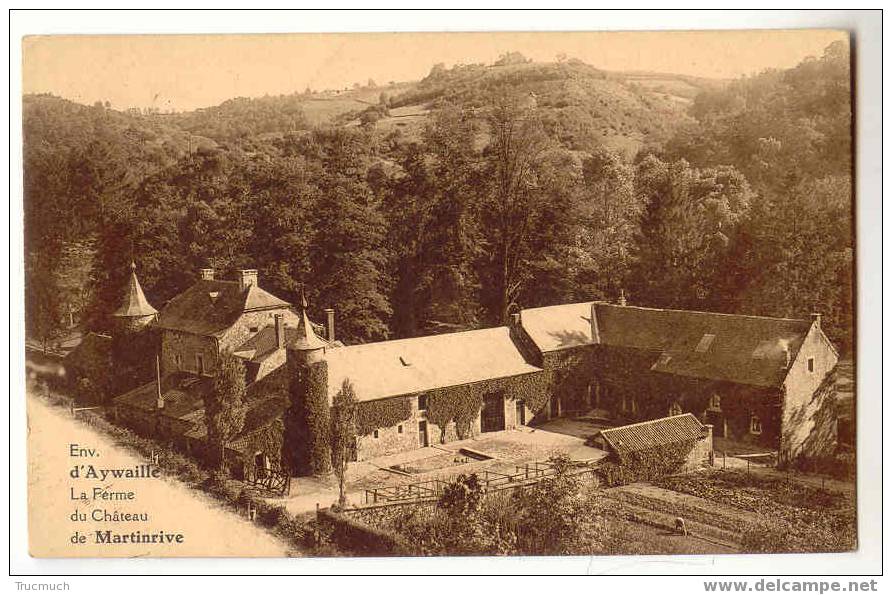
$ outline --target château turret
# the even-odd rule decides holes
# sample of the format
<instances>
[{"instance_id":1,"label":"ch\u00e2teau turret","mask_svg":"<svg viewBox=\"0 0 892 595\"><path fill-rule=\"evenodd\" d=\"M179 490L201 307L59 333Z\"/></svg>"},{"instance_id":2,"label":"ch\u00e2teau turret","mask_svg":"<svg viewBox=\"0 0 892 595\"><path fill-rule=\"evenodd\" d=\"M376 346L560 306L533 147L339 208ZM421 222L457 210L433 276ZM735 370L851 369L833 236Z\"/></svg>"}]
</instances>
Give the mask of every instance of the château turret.
<instances>
[{"instance_id":1,"label":"ch\u00e2teau turret","mask_svg":"<svg viewBox=\"0 0 892 595\"><path fill-rule=\"evenodd\" d=\"M157 318L158 312L146 299L136 274L136 264L132 262L129 282L122 305L113 315L119 322L122 329L126 332L134 332L146 327Z\"/></svg>"}]
</instances>

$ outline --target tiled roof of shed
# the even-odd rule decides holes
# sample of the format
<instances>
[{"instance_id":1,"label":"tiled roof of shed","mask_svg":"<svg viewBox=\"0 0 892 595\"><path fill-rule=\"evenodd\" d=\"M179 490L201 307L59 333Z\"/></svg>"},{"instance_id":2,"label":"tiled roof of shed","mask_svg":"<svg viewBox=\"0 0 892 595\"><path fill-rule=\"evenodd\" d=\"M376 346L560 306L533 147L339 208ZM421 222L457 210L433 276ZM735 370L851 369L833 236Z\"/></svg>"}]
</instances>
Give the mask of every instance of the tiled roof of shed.
<instances>
[{"instance_id":1,"label":"tiled roof of shed","mask_svg":"<svg viewBox=\"0 0 892 595\"><path fill-rule=\"evenodd\" d=\"M253 285L242 291L238 282L218 280L199 280L191 287L171 300L161 311L157 324L161 328L184 331L202 335L220 335L227 329L245 312L290 307L288 303Z\"/></svg>"},{"instance_id":2,"label":"tiled roof of shed","mask_svg":"<svg viewBox=\"0 0 892 595\"><path fill-rule=\"evenodd\" d=\"M698 438L703 434L704 427L695 416L689 413L642 422L634 424L601 430L600 434L611 448L619 455L682 442Z\"/></svg>"},{"instance_id":3,"label":"tiled roof of shed","mask_svg":"<svg viewBox=\"0 0 892 595\"><path fill-rule=\"evenodd\" d=\"M511 338L507 327L493 328L327 349L326 356L328 367L328 394L332 398L341 387L343 380L348 379L353 383L358 399L362 401L421 392L434 389L536 372L541 369L527 363Z\"/></svg>"},{"instance_id":4,"label":"tiled roof of shed","mask_svg":"<svg viewBox=\"0 0 892 595\"><path fill-rule=\"evenodd\" d=\"M785 349L789 352L790 361L794 360L811 326L812 321L729 314L657 309L596 303L596 314L601 344L655 352L652 370L682 376L718 380L763 387L780 386L787 373Z\"/></svg>"}]
</instances>

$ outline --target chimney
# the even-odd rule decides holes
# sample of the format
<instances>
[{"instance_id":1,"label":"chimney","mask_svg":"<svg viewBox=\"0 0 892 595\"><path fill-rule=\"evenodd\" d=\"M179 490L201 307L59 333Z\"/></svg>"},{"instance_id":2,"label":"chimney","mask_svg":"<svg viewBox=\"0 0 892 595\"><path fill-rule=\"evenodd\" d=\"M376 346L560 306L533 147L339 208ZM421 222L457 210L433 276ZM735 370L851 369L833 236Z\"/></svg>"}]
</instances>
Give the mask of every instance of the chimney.
<instances>
[{"instance_id":1,"label":"chimney","mask_svg":"<svg viewBox=\"0 0 892 595\"><path fill-rule=\"evenodd\" d=\"M213 268L203 268L199 269L199 273L200 279L205 280L214 280L215 272Z\"/></svg>"},{"instance_id":2,"label":"chimney","mask_svg":"<svg viewBox=\"0 0 892 595\"><path fill-rule=\"evenodd\" d=\"M627 304L626 298L624 293L624 289L620 288L620 291L617 303L621 306L626 306Z\"/></svg>"},{"instance_id":3,"label":"chimney","mask_svg":"<svg viewBox=\"0 0 892 595\"><path fill-rule=\"evenodd\" d=\"M256 269L241 269L237 271L237 279L239 283L240 291L245 291L251 286L258 286L258 273Z\"/></svg>"},{"instance_id":4,"label":"chimney","mask_svg":"<svg viewBox=\"0 0 892 595\"><path fill-rule=\"evenodd\" d=\"M276 314L274 317L275 325L276 347L277 349L281 349L285 347L286 338L285 335L285 331L284 318L282 314Z\"/></svg>"},{"instance_id":5,"label":"chimney","mask_svg":"<svg viewBox=\"0 0 892 595\"><path fill-rule=\"evenodd\" d=\"M511 314L511 320L512 326L513 326L517 327L521 325L521 314L520 312L516 312Z\"/></svg>"},{"instance_id":6,"label":"chimney","mask_svg":"<svg viewBox=\"0 0 892 595\"><path fill-rule=\"evenodd\" d=\"M597 303L593 302L591 305L590 318L592 341L595 344L600 344L600 333L598 320L597 315Z\"/></svg>"},{"instance_id":7,"label":"chimney","mask_svg":"<svg viewBox=\"0 0 892 595\"><path fill-rule=\"evenodd\" d=\"M821 327L821 320L822 316L821 313L812 313L811 316L812 323L818 328L820 329Z\"/></svg>"},{"instance_id":8,"label":"chimney","mask_svg":"<svg viewBox=\"0 0 892 595\"><path fill-rule=\"evenodd\" d=\"M335 313L334 309L330 308L326 308L325 310L327 325L327 340L332 343L335 339Z\"/></svg>"}]
</instances>

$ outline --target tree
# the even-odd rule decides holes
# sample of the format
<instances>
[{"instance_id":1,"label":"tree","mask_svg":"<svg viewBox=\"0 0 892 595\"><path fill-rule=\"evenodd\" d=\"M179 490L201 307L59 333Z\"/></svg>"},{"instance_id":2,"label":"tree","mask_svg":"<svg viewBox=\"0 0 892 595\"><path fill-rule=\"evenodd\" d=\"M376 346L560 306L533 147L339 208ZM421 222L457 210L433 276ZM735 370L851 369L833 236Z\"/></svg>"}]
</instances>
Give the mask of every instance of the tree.
<instances>
[{"instance_id":1,"label":"tree","mask_svg":"<svg viewBox=\"0 0 892 595\"><path fill-rule=\"evenodd\" d=\"M335 395L331 409L329 438L331 446L332 469L338 480L339 494L338 504L343 509L346 505L345 481L348 463L351 453L354 448L357 435L356 424L356 418L357 398L353 387L349 379L345 379L339 392Z\"/></svg>"},{"instance_id":2,"label":"tree","mask_svg":"<svg viewBox=\"0 0 892 595\"><path fill-rule=\"evenodd\" d=\"M517 543L517 553L528 555L562 555L599 553L607 536L607 529L598 500L588 497L578 476L573 474L572 462L566 454L548 459L555 469L554 474L517 493L515 501L519 513Z\"/></svg>"},{"instance_id":3,"label":"tree","mask_svg":"<svg viewBox=\"0 0 892 595\"><path fill-rule=\"evenodd\" d=\"M645 203L632 278L633 293L640 302L655 306L699 310L721 309L726 298L724 280L730 249L736 236L739 224L748 211L752 197L748 183L738 170L727 166L700 170L693 168L684 160L668 163L649 155L638 166L636 172L636 191Z\"/></svg>"},{"instance_id":4,"label":"tree","mask_svg":"<svg viewBox=\"0 0 892 595\"><path fill-rule=\"evenodd\" d=\"M230 352L225 351L220 354L218 371L214 379L213 389L203 395L207 433L208 452L219 453L219 467L221 472L225 471L225 445L242 431L247 411L245 399L246 380L244 363Z\"/></svg>"},{"instance_id":5,"label":"tree","mask_svg":"<svg viewBox=\"0 0 892 595\"><path fill-rule=\"evenodd\" d=\"M485 306L491 323L502 324L507 322L509 308L516 300L522 285L521 275L525 262L526 250L534 215L541 206L543 196L539 186L537 167L542 156L551 146L535 110L522 108L520 96L504 93L495 98L488 115L490 142L484 153L487 177L490 182L482 204L488 242Z\"/></svg>"},{"instance_id":6,"label":"tree","mask_svg":"<svg viewBox=\"0 0 892 595\"><path fill-rule=\"evenodd\" d=\"M640 218L643 208L643 197L635 192L633 168L616 154L604 149L597 148L583 158L583 175L579 213L576 283L577 299L613 299L624 286L632 265Z\"/></svg>"}]
</instances>

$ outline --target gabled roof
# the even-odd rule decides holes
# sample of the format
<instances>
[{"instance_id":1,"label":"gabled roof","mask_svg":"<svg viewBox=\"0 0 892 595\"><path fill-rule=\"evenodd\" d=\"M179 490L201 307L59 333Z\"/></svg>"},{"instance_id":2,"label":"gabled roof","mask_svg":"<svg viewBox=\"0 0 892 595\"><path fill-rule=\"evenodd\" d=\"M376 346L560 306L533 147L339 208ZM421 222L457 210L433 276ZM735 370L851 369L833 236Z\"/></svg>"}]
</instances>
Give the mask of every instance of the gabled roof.
<instances>
[{"instance_id":1,"label":"gabled roof","mask_svg":"<svg viewBox=\"0 0 892 595\"><path fill-rule=\"evenodd\" d=\"M162 414L166 416L189 421L189 416L197 411L203 410L203 396L213 389L213 378L197 375L187 372L176 372L162 377L161 385L164 404ZM128 406L146 411L155 411L157 407L157 382L152 381L115 398L115 403Z\"/></svg>"},{"instance_id":2,"label":"gabled roof","mask_svg":"<svg viewBox=\"0 0 892 595\"><path fill-rule=\"evenodd\" d=\"M328 368L328 395L333 398L346 378L354 385L358 400L362 401L421 392L434 389L536 372L541 369L527 363L511 338L507 326L486 329L342 347L325 351Z\"/></svg>"},{"instance_id":3,"label":"gabled roof","mask_svg":"<svg viewBox=\"0 0 892 595\"><path fill-rule=\"evenodd\" d=\"M705 428L691 412L684 414L601 430L600 434L609 447L619 455L665 446L698 438L702 435Z\"/></svg>"},{"instance_id":4,"label":"gabled roof","mask_svg":"<svg viewBox=\"0 0 892 595\"><path fill-rule=\"evenodd\" d=\"M741 315L658 309L597 303L595 308L601 344L655 352L652 370L682 376L732 382L762 387L781 386L788 369L786 350L789 354L789 363L794 360L811 326L811 321Z\"/></svg>"},{"instance_id":5,"label":"gabled roof","mask_svg":"<svg viewBox=\"0 0 892 595\"><path fill-rule=\"evenodd\" d=\"M234 354L252 362L262 362L277 350L275 325L267 325L251 336L233 350ZM285 326L285 346L289 345L298 339L298 327ZM320 338L324 346L339 346L343 344L337 341L332 343ZM311 323L317 337L319 332L319 325Z\"/></svg>"},{"instance_id":6,"label":"gabled roof","mask_svg":"<svg viewBox=\"0 0 892 595\"><path fill-rule=\"evenodd\" d=\"M174 298L161 310L156 326L167 329L187 331L194 334L219 336L231 326L245 312L271 309L288 308L290 304L253 285L242 291L237 281L211 280L199 280L193 286Z\"/></svg>"},{"instance_id":7,"label":"gabled roof","mask_svg":"<svg viewBox=\"0 0 892 595\"><path fill-rule=\"evenodd\" d=\"M127 289L122 306L114 312L114 316L124 318L149 316L157 314L157 310L149 304L144 294L136 274L135 268L135 264L132 264L130 277Z\"/></svg>"},{"instance_id":8,"label":"gabled roof","mask_svg":"<svg viewBox=\"0 0 892 595\"><path fill-rule=\"evenodd\" d=\"M542 353L578 346L593 344L591 317L592 302L574 303L521 310L521 325Z\"/></svg>"},{"instance_id":9,"label":"gabled roof","mask_svg":"<svg viewBox=\"0 0 892 595\"><path fill-rule=\"evenodd\" d=\"M165 407L159 412L164 416L177 419L188 424L183 436L202 440L207 435L203 396L213 389L215 379L186 372L176 372L162 378L162 393ZM246 436L279 418L288 406L287 393L287 368L282 366L261 380L247 386L245 397L248 407L243 428L238 437ZM116 404L129 406L148 412L155 412L157 408L157 390L155 382L150 382L114 399ZM237 436L230 444L239 440Z\"/></svg>"}]
</instances>

